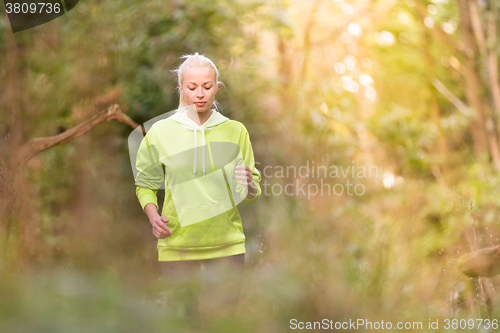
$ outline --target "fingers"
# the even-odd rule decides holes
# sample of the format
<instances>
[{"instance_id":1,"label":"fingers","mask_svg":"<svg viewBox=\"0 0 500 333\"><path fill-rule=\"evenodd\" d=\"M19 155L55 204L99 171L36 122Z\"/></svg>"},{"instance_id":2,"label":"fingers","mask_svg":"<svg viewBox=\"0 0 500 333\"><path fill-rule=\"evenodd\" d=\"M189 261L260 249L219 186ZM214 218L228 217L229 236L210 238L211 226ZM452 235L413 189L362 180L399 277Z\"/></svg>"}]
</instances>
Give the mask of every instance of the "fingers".
<instances>
[{"instance_id":1,"label":"fingers","mask_svg":"<svg viewBox=\"0 0 500 333\"><path fill-rule=\"evenodd\" d=\"M252 182L253 179L252 178L253 176L249 167L245 165L240 165L236 166L235 174L236 174L235 178L240 179L244 182L246 183L244 184L239 181L238 182L238 183L243 185L247 185Z\"/></svg>"},{"instance_id":2,"label":"fingers","mask_svg":"<svg viewBox=\"0 0 500 333\"><path fill-rule=\"evenodd\" d=\"M249 167L245 165L239 165L235 167L235 168L237 172L242 172L242 171L251 173L251 171Z\"/></svg>"},{"instance_id":3,"label":"fingers","mask_svg":"<svg viewBox=\"0 0 500 333\"><path fill-rule=\"evenodd\" d=\"M248 186L253 186L253 179L246 178L244 179L238 180L237 183L241 185Z\"/></svg>"},{"instance_id":4,"label":"fingers","mask_svg":"<svg viewBox=\"0 0 500 333\"><path fill-rule=\"evenodd\" d=\"M161 239L166 238L162 235L160 234L162 233L157 232L153 227L153 233L156 238Z\"/></svg>"},{"instance_id":5,"label":"fingers","mask_svg":"<svg viewBox=\"0 0 500 333\"><path fill-rule=\"evenodd\" d=\"M252 174L250 173L236 173L236 178L241 179L250 179L252 178Z\"/></svg>"},{"instance_id":6,"label":"fingers","mask_svg":"<svg viewBox=\"0 0 500 333\"><path fill-rule=\"evenodd\" d=\"M172 236L168 234L165 234L167 235L159 233L154 230L153 229L153 233L155 237L159 239L163 239Z\"/></svg>"},{"instance_id":7,"label":"fingers","mask_svg":"<svg viewBox=\"0 0 500 333\"><path fill-rule=\"evenodd\" d=\"M162 239L168 237L172 235L172 233L171 229L167 226L164 224L169 222L169 221L165 216L161 216L157 218L155 218L152 222L153 233L158 239Z\"/></svg>"},{"instance_id":8,"label":"fingers","mask_svg":"<svg viewBox=\"0 0 500 333\"><path fill-rule=\"evenodd\" d=\"M157 218L155 218L152 222L153 227L157 227L160 232L162 230L160 229L170 230L170 228L164 223L167 223L169 220L162 216L163 217Z\"/></svg>"},{"instance_id":9,"label":"fingers","mask_svg":"<svg viewBox=\"0 0 500 333\"><path fill-rule=\"evenodd\" d=\"M153 230L154 228L157 232L162 233L171 232L171 229L165 225L164 226L163 222L158 223L160 224L153 224Z\"/></svg>"},{"instance_id":10,"label":"fingers","mask_svg":"<svg viewBox=\"0 0 500 333\"><path fill-rule=\"evenodd\" d=\"M163 239L172 235L172 231L171 233L170 229L168 230L169 231L161 229L161 231L158 231L154 226L153 229L153 233L155 237L159 239Z\"/></svg>"}]
</instances>

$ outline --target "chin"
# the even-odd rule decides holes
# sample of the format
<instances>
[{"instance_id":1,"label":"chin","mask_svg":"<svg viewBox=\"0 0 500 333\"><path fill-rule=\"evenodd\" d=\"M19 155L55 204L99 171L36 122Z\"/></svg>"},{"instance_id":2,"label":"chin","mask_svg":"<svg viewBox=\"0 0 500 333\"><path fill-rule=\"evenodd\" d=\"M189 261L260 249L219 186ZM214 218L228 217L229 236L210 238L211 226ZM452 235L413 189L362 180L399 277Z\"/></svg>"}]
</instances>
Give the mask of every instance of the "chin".
<instances>
[{"instance_id":1,"label":"chin","mask_svg":"<svg viewBox=\"0 0 500 333\"><path fill-rule=\"evenodd\" d=\"M210 107L205 106L201 108L195 107L197 108L197 112L202 113L202 112L206 112L206 111L210 110Z\"/></svg>"}]
</instances>

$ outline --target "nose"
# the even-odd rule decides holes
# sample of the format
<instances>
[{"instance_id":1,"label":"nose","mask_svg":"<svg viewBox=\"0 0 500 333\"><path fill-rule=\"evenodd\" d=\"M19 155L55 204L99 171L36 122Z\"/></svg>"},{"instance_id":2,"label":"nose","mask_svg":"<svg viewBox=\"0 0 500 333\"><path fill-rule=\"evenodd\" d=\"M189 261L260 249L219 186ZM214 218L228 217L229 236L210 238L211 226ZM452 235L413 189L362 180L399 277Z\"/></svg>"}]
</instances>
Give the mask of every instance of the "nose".
<instances>
[{"instance_id":1,"label":"nose","mask_svg":"<svg viewBox=\"0 0 500 333\"><path fill-rule=\"evenodd\" d=\"M204 96L203 91L203 87L199 87L198 91L197 92L197 97L199 98L203 98Z\"/></svg>"}]
</instances>

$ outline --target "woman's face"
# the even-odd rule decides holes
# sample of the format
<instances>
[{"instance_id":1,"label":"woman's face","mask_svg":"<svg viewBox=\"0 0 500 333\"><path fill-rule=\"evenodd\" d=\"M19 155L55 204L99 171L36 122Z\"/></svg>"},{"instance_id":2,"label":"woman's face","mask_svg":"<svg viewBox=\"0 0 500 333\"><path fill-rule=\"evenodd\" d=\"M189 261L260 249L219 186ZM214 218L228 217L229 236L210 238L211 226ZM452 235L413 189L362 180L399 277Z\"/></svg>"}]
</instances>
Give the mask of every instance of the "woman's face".
<instances>
[{"instance_id":1,"label":"woman's face","mask_svg":"<svg viewBox=\"0 0 500 333\"><path fill-rule=\"evenodd\" d=\"M181 91L188 106L195 104L198 113L202 113L211 109L212 104L214 101L217 90L217 86L215 78L215 74L213 69L204 67L193 67L185 70L183 74L183 81L180 87Z\"/></svg>"}]
</instances>

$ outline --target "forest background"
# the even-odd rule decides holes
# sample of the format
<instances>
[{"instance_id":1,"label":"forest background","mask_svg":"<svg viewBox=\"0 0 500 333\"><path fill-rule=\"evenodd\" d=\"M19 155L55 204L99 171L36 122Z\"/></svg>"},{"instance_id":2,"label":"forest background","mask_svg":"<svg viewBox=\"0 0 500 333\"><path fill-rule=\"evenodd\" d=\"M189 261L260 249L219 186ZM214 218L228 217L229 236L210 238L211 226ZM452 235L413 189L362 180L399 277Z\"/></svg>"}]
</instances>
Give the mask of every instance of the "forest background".
<instances>
[{"instance_id":1,"label":"forest background","mask_svg":"<svg viewBox=\"0 0 500 333\"><path fill-rule=\"evenodd\" d=\"M132 128L179 106L174 70L181 62L180 56L197 52L211 58L219 68L224 85L216 95L225 116L242 122L248 128L258 167L269 187L255 204L241 207L247 241L247 270L240 316L215 318L208 330L233 332L290 331L290 319L306 322L326 318L340 322L362 318L373 321L423 322L425 328L429 320L500 318L499 276L465 276L457 264L461 255L500 244L500 103L498 23L498 1L488 0L377 0L233 0L146 0L82 1L68 14L35 28L13 34L3 7L0 19L0 247L0 330L11 331L138 332L172 327L179 333L184 326L150 302L161 289L155 237L136 197L127 141ZM376 169L368 177L349 173L331 177L275 174L281 168L313 165ZM322 184L328 184L338 192L312 194ZM358 194L347 194L346 183L357 185Z\"/></svg>"}]
</instances>

